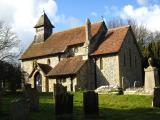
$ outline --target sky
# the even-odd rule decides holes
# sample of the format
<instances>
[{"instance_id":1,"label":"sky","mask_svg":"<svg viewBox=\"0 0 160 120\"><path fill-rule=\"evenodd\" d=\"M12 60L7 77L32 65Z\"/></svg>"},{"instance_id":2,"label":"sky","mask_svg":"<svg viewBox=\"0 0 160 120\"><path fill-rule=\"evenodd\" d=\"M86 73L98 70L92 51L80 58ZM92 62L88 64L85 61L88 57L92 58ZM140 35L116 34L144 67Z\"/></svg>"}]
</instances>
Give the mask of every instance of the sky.
<instances>
[{"instance_id":1,"label":"sky","mask_svg":"<svg viewBox=\"0 0 160 120\"><path fill-rule=\"evenodd\" d=\"M33 27L36 23L41 15L43 14L43 10L45 10L45 12L48 16L55 27L52 32L55 32L81 25L85 23L86 18L90 18L91 22L95 22L102 19L102 15L106 23L110 20L120 18L124 20L129 19L135 19L138 23L139 24L143 24L150 30L154 32L155 31L160 31L160 0L0 0L0 21L4 21L11 26L13 30L17 35L21 42L21 47L27 48L27 47L33 40L35 34L35 30Z\"/></svg>"}]
</instances>

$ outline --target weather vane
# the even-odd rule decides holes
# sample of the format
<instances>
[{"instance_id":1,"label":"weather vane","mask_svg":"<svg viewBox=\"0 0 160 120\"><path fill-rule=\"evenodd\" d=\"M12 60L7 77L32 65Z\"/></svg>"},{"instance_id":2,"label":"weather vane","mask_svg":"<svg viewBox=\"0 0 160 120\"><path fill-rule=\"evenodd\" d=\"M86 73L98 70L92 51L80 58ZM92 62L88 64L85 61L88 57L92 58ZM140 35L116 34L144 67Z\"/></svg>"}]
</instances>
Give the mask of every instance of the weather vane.
<instances>
[{"instance_id":1,"label":"weather vane","mask_svg":"<svg viewBox=\"0 0 160 120\"><path fill-rule=\"evenodd\" d=\"M45 9L43 7L43 13L45 13Z\"/></svg>"},{"instance_id":2,"label":"weather vane","mask_svg":"<svg viewBox=\"0 0 160 120\"><path fill-rule=\"evenodd\" d=\"M104 22L104 16L101 16L101 18Z\"/></svg>"}]
</instances>

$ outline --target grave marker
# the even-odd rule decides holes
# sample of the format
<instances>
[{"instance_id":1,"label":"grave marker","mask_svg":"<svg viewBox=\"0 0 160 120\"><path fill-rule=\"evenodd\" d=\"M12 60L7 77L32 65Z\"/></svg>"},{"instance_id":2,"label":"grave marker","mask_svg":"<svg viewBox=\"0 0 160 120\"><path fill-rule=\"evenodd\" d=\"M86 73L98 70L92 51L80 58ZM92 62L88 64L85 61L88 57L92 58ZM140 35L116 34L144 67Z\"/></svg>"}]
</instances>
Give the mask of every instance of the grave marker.
<instances>
[{"instance_id":1,"label":"grave marker","mask_svg":"<svg viewBox=\"0 0 160 120\"><path fill-rule=\"evenodd\" d=\"M10 116L11 120L29 120L29 114L30 110L29 105L29 101L24 99L15 99L17 100L13 100L11 103Z\"/></svg>"},{"instance_id":2,"label":"grave marker","mask_svg":"<svg viewBox=\"0 0 160 120\"><path fill-rule=\"evenodd\" d=\"M35 89L33 88L29 88L25 90L25 98L30 100L30 110L33 111L38 111L39 109L39 98L38 91Z\"/></svg>"},{"instance_id":3,"label":"grave marker","mask_svg":"<svg viewBox=\"0 0 160 120\"><path fill-rule=\"evenodd\" d=\"M93 91L86 91L88 92L84 92L83 95L83 101L84 113L86 116L89 115L98 115L99 114L98 103L98 93L96 93Z\"/></svg>"},{"instance_id":4,"label":"grave marker","mask_svg":"<svg viewBox=\"0 0 160 120\"><path fill-rule=\"evenodd\" d=\"M73 95L68 93L63 93L61 94L57 94L55 97L55 114L57 115L72 114L73 112Z\"/></svg>"},{"instance_id":5,"label":"grave marker","mask_svg":"<svg viewBox=\"0 0 160 120\"><path fill-rule=\"evenodd\" d=\"M160 88L154 88L154 93L153 96L154 94L153 98L152 105L154 107L160 107Z\"/></svg>"}]
</instances>

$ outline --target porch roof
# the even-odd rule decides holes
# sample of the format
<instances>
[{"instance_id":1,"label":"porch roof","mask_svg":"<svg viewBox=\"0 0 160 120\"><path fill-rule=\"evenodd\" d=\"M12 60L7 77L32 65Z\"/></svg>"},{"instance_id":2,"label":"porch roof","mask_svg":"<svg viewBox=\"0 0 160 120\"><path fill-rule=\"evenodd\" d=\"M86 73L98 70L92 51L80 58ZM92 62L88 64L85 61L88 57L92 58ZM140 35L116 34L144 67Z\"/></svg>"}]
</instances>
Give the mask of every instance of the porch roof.
<instances>
[{"instance_id":1,"label":"porch roof","mask_svg":"<svg viewBox=\"0 0 160 120\"><path fill-rule=\"evenodd\" d=\"M82 56L74 56L76 57L65 58L56 65L47 75L49 77L60 77L68 75L75 75L81 68L84 64L85 64L86 60L84 60L83 61Z\"/></svg>"}]
</instances>

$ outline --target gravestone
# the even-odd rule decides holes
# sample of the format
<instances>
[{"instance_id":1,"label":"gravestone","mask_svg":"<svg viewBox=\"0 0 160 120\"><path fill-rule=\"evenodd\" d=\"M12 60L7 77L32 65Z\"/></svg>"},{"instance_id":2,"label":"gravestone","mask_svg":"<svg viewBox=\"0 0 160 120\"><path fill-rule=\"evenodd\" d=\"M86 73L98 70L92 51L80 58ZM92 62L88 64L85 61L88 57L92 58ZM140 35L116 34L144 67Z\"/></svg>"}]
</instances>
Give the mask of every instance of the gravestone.
<instances>
[{"instance_id":1,"label":"gravestone","mask_svg":"<svg viewBox=\"0 0 160 120\"><path fill-rule=\"evenodd\" d=\"M0 115L2 112L2 91L0 91Z\"/></svg>"},{"instance_id":2,"label":"gravestone","mask_svg":"<svg viewBox=\"0 0 160 120\"><path fill-rule=\"evenodd\" d=\"M160 84L159 83L158 69L155 67L153 67L153 62L152 58L150 58L148 59L149 67L145 69L145 79L144 88L146 93L153 94L154 90L155 87L159 87Z\"/></svg>"},{"instance_id":3,"label":"gravestone","mask_svg":"<svg viewBox=\"0 0 160 120\"><path fill-rule=\"evenodd\" d=\"M134 88L138 88L141 87L141 83L138 81L134 81Z\"/></svg>"},{"instance_id":4,"label":"gravestone","mask_svg":"<svg viewBox=\"0 0 160 120\"><path fill-rule=\"evenodd\" d=\"M29 99L30 103L30 110L33 111L38 111L39 109L39 95L37 90L33 88L28 88L30 87L26 88L25 87L25 92L24 92L25 94L25 98L28 99Z\"/></svg>"},{"instance_id":5,"label":"gravestone","mask_svg":"<svg viewBox=\"0 0 160 120\"><path fill-rule=\"evenodd\" d=\"M55 95L55 114L57 115L72 114L73 112L73 95L68 93L61 93L63 94L59 94Z\"/></svg>"},{"instance_id":6,"label":"gravestone","mask_svg":"<svg viewBox=\"0 0 160 120\"><path fill-rule=\"evenodd\" d=\"M30 102L24 99L15 99L17 100L13 100L11 103L10 115L10 119L13 120L29 120L29 114L30 110L29 105L30 107L29 103Z\"/></svg>"},{"instance_id":7,"label":"gravestone","mask_svg":"<svg viewBox=\"0 0 160 120\"><path fill-rule=\"evenodd\" d=\"M154 88L154 93L153 96L154 94L153 98L152 105L154 107L160 107L160 88Z\"/></svg>"},{"instance_id":8,"label":"gravestone","mask_svg":"<svg viewBox=\"0 0 160 120\"><path fill-rule=\"evenodd\" d=\"M86 116L90 115L94 115L98 116L99 115L98 100L98 93L96 93L93 91L86 91L88 92L84 92L83 95L83 103L84 113Z\"/></svg>"},{"instance_id":9,"label":"gravestone","mask_svg":"<svg viewBox=\"0 0 160 120\"><path fill-rule=\"evenodd\" d=\"M24 85L25 90L31 89L31 84L27 83L25 84Z\"/></svg>"},{"instance_id":10,"label":"gravestone","mask_svg":"<svg viewBox=\"0 0 160 120\"><path fill-rule=\"evenodd\" d=\"M67 91L67 87L66 87L59 83L53 85L54 87L54 93L53 91L54 96L64 93L68 92Z\"/></svg>"}]
</instances>

